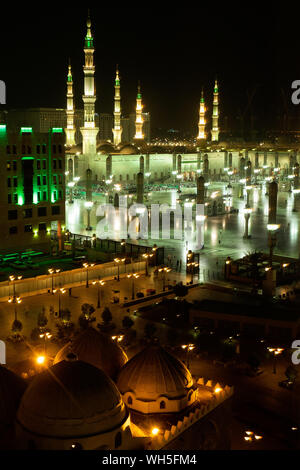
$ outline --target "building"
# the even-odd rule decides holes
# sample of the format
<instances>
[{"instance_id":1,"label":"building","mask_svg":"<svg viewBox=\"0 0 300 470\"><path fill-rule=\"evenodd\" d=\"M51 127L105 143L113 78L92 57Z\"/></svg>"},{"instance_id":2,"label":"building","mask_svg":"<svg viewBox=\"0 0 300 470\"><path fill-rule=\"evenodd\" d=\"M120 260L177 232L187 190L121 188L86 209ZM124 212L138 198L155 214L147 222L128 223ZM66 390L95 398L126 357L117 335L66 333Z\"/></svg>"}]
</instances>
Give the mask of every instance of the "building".
<instances>
[{"instance_id":1,"label":"building","mask_svg":"<svg viewBox=\"0 0 300 470\"><path fill-rule=\"evenodd\" d=\"M36 132L33 127L22 127L16 132L11 132L7 124L0 124L0 173L3 183L0 189L0 204L1 210L0 221L2 229L2 241L1 248L5 250L9 249L26 248L35 246L44 247L50 250L50 234L52 228L60 233L63 229L65 217L65 149L64 145L65 137L62 128L53 128L46 133Z\"/></svg>"},{"instance_id":2,"label":"building","mask_svg":"<svg viewBox=\"0 0 300 470\"><path fill-rule=\"evenodd\" d=\"M20 393L22 397L11 409L9 424L11 428L15 419L15 433L11 437L10 447L25 450L41 449L48 450L148 450L173 449L179 450L206 449L230 449L231 407L233 389L202 378L195 379L181 361L157 344L151 344L129 360L119 364L119 375L113 380L107 375L115 369L116 345L91 327L81 334L79 343L70 344L68 354L65 348L57 355L53 366L37 374ZM5 390L14 382L8 374L0 374L0 401ZM0 433L0 445L5 438ZM102 366L108 367L108 373L103 370ZM84 355L84 361L77 356ZM103 353L103 361L99 355ZM99 361L95 362L95 354ZM78 355L73 350L79 351Z\"/></svg>"}]
</instances>

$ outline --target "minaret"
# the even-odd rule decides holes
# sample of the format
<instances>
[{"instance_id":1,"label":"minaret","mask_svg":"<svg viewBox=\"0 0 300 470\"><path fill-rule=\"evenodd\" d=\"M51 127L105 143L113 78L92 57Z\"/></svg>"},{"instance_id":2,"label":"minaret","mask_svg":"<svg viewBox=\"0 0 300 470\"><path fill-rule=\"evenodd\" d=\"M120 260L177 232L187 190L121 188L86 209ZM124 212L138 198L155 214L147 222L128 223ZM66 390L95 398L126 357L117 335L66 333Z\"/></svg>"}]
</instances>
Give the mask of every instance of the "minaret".
<instances>
[{"instance_id":1,"label":"minaret","mask_svg":"<svg viewBox=\"0 0 300 470\"><path fill-rule=\"evenodd\" d=\"M219 100L218 83L216 79L215 81L213 97L213 110L212 121L211 140L214 141L218 141L219 139L219 129L218 125L219 113Z\"/></svg>"},{"instance_id":2,"label":"minaret","mask_svg":"<svg viewBox=\"0 0 300 470\"><path fill-rule=\"evenodd\" d=\"M134 138L135 139L143 139L144 137L143 133L142 132L143 125L142 110L143 106L142 105L142 97L140 87L140 82L138 85L138 90L136 102L136 119L135 123L136 131Z\"/></svg>"},{"instance_id":3,"label":"minaret","mask_svg":"<svg viewBox=\"0 0 300 470\"><path fill-rule=\"evenodd\" d=\"M113 137L114 143L115 146L119 145L121 141L122 130L121 123L121 105L120 86L120 82L118 66L117 67L116 71L115 86L114 108L114 128L112 129L113 133Z\"/></svg>"},{"instance_id":4,"label":"minaret","mask_svg":"<svg viewBox=\"0 0 300 470\"><path fill-rule=\"evenodd\" d=\"M87 33L85 39L84 49L85 57L85 64L83 68L84 72L84 93L83 97L84 107L84 127L81 128L81 132L83 137L83 154L88 156L96 154L96 139L99 129L95 127L95 103L96 99L94 77L95 72L94 59L94 42L91 32L91 22L90 17L88 14L87 25ZM89 160L88 165L89 167Z\"/></svg>"},{"instance_id":5,"label":"minaret","mask_svg":"<svg viewBox=\"0 0 300 470\"><path fill-rule=\"evenodd\" d=\"M75 145L75 134L76 130L74 126L74 102L73 97L74 99L73 88L73 81L70 61L69 61L67 81L67 108L66 112L67 116L67 126L65 130L66 136L66 144L67 146L71 146Z\"/></svg>"},{"instance_id":6,"label":"minaret","mask_svg":"<svg viewBox=\"0 0 300 470\"><path fill-rule=\"evenodd\" d=\"M197 140L201 140L206 139L205 128L205 106L203 89L202 88L200 103L199 116L199 120L198 127L199 131L198 133Z\"/></svg>"}]
</instances>

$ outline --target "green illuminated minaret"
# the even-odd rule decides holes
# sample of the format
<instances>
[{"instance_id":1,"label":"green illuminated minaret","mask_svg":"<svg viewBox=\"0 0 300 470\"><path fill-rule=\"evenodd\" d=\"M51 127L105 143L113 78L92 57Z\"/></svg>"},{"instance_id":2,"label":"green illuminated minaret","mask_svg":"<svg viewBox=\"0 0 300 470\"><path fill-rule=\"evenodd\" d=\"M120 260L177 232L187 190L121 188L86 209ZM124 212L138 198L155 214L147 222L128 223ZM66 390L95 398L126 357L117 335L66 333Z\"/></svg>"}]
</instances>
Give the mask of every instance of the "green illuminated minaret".
<instances>
[{"instance_id":1,"label":"green illuminated minaret","mask_svg":"<svg viewBox=\"0 0 300 470\"><path fill-rule=\"evenodd\" d=\"M215 81L213 97L213 107L212 124L211 137L212 141L218 141L219 139L219 129L218 125L219 113L219 96L218 83L216 79Z\"/></svg>"},{"instance_id":2,"label":"green illuminated minaret","mask_svg":"<svg viewBox=\"0 0 300 470\"><path fill-rule=\"evenodd\" d=\"M112 129L113 133L114 141L114 145L118 146L121 141L122 130L121 123L121 105L120 86L120 82L118 66L117 67L116 71L115 86L114 109L114 128Z\"/></svg>"},{"instance_id":3,"label":"green illuminated minaret","mask_svg":"<svg viewBox=\"0 0 300 470\"><path fill-rule=\"evenodd\" d=\"M88 14L87 25L87 32L84 44L85 64L83 68L84 72L84 93L83 97L84 107L84 127L81 128L81 132L83 137L83 154L87 156L87 162L89 167L89 157L96 154L96 138L99 130L95 125L95 103L96 99L95 88L95 80L94 76L95 72L94 59L94 40L91 31L91 20Z\"/></svg>"},{"instance_id":4,"label":"green illuminated minaret","mask_svg":"<svg viewBox=\"0 0 300 470\"><path fill-rule=\"evenodd\" d=\"M136 117L135 124L136 132L134 138L135 139L143 139L144 137L142 130L143 132L143 126L142 107L143 109L140 83L139 81L138 85L138 89L136 101Z\"/></svg>"},{"instance_id":5,"label":"green illuminated minaret","mask_svg":"<svg viewBox=\"0 0 300 470\"><path fill-rule=\"evenodd\" d=\"M67 116L67 126L65 130L66 136L66 145L69 146L75 145L75 134L76 130L74 126L74 103L73 84L73 80L72 76L71 65L69 61L68 71L67 82L67 108L66 112Z\"/></svg>"},{"instance_id":6,"label":"green illuminated minaret","mask_svg":"<svg viewBox=\"0 0 300 470\"><path fill-rule=\"evenodd\" d=\"M204 93L202 88L200 103L199 112L198 132L197 140L201 140L206 139L205 128L206 123L205 118L205 110L206 112L204 97Z\"/></svg>"}]
</instances>

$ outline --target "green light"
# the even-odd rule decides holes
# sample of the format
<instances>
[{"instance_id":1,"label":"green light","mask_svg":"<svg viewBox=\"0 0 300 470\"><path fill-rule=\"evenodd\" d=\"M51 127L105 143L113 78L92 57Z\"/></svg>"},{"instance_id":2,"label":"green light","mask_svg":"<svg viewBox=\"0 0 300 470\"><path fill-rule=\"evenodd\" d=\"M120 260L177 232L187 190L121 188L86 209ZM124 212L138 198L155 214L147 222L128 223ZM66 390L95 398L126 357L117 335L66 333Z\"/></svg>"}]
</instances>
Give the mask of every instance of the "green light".
<instances>
[{"instance_id":1,"label":"green light","mask_svg":"<svg viewBox=\"0 0 300 470\"><path fill-rule=\"evenodd\" d=\"M120 86L120 80L117 80L116 78L115 82L116 86Z\"/></svg>"},{"instance_id":2,"label":"green light","mask_svg":"<svg viewBox=\"0 0 300 470\"><path fill-rule=\"evenodd\" d=\"M32 133L32 127L21 127L21 133Z\"/></svg>"},{"instance_id":3,"label":"green light","mask_svg":"<svg viewBox=\"0 0 300 470\"><path fill-rule=\"evenodd\" d=\"M51 202L54 203L55 203L55 199L54 192L52 192L51 195Z\"/></svg>"},{"instance_id":4,"label":"green light","mask_svg":"<svg viewBox=\"0 0 300 470\"><path fill-rule=\"evenodd\" d=\"M34 192L33 197L33 203L36 204L38 203L38 197L37 192Z\"/></svg>"},{"instance_id":5,"label":"green light","mask_svg":"<svg viewBox=\"0 0 300 470\"><path fill-rule=\"evenodd\" d=\"M141 99L141 94L139 92L137 95L138 100L139 99Z\"/></svg>"},{"instance_id":6,"label":"green light","mask_svg":"<svg viewBox=\"0 0 300 470\"><path fill-rule=\"evenodd\" d=\"M5 124L1 124L0 127L0 133L6 133L6 125Z\"/></svg>"},{"instance_id":7,"label":"green light","mask_svg":"<svg viewBox=\"0 0 300 470\"><path fill-rule=\"evenodd\" d=\"M22 160L34 160L34 157L22 157Z\"/></svg>"},{"instance_id":8,"label":"green light","mask_svg":"<svg viewBox=\"0 0 300 470\"><path fill-rule=\"evenodd\" d=\"M63 128L52 128L52 133L63 133Z\"/></svg>"},{"instance_id":9,"label":"green light","mask_svg":"<svg viewBox=\"0 0 300 470\"><path fill-rule=\"evenodd\" d=\"M24 200L23 195L18 195L18 205L22 206L23 204L24 206Z\"/></svg>"}]
</instances>

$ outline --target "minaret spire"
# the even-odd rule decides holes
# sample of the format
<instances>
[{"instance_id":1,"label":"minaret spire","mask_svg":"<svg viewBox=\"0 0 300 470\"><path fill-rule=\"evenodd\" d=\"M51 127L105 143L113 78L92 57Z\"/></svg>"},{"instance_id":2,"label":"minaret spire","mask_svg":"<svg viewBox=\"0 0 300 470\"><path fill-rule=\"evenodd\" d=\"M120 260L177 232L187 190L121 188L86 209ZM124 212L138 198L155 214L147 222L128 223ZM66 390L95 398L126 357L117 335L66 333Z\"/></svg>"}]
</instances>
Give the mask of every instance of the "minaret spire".
<instances>
[{"instance_id":1,"label":"minaret spire","mask_svg":"<svg viewBox=\"0 0 300 470\"><path fill-rule=\"evenodd\" d=\"M96 154L96 138L99 130L95 125L95 103L96 99L95 88L95 81L94 76L95 72L94 57L94 41L91 30L91 21L89 12L88 11L87 26L87 33L85 37L84 47L85 63L83 68L84 72L84 92L83 96L84 108L84 127L81 128L83 139L83 154L87 156L88 168L89 166L89 157Z\"/></svg>"},{"instance_id":2,"label":"minaret spire","mask_svg":"<svg viewBox=\"0 0 300 470\"><path fill-rule=\"evenodd\" d=\"M75 145L75 134L76 130L74 126L74 102L73 85L73 81L70 57L69 60L67 80L67 108L66 112L67 116L67 126L65 130L66 134L66 145L69 146Z\"/></svg>"},{"instance_id":3,"label":"minaret spire","mask_svg":"<svg viewBox=\"0 0 300 470\"><path fill-rule=\"evenodd\" d=\"M218 141L219 139L219 129L218 125L219 113L219 96L218 83L217 78L215 81L213 97L213 110L212 121L211 140L214 141Z\"/></svg>"},{"instance_id":4,"label":"minaret spire","mask_svg":"<svg viewBox=\"0 0 300 470\"><path fill-rule=\"evenodd\" d=\"M143 133L142 132L143 128L143 124L142 109L143 108L140 81L138 83L138 89L136 101L136 119L135 123L136 131L134 138L135 139L143 139L144 137Z\"/></svg>"},{"instance_id":5,"label":"minaret spire","mask_svg":"<svg viewBox=\"0 0 300 470\"><path fill-rule=\"evenodd\" d=\"M205 105L204 96L203 87L202 89L200 102L199 115L198 130L198 134L197 139L200 140L206 139L205 128L205 123L206 125L205 118L205 110L206 112Z\"/></svg>"},{"instance_id":6,"label":"minaret spire","mask_svg":"<svg viewBox=\"0 0 300 470\"><path fill-rule=\"evenodd\" d=\"M116 69L115 87L114 108L114 128L111 130L113 131L114 145L118 146L121 141L122 130L121 123L121 104L120 85L120 81L118 65L117 64Z\"/></svg>"}]
</instances>

